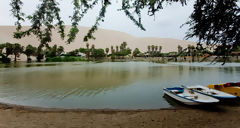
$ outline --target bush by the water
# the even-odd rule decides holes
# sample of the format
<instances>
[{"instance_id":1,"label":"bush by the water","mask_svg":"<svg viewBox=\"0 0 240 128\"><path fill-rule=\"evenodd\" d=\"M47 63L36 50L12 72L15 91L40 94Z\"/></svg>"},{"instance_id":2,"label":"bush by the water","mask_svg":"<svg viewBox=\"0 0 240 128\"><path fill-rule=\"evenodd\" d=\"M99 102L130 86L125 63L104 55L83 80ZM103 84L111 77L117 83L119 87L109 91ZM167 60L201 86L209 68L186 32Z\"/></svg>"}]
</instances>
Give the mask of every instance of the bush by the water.
<instances>
[{"instance_id":1,"label":"bush by the water","mask_svg":"<svg viewBox=\"0 0 240 128\"><path fill-rule=\"evenodd\" d=\"M80 57L66 56L63 57L50 57L46 58L46 62L67 62L80 61L84 61L86 60Z\"/></svg>"}]
</instances>

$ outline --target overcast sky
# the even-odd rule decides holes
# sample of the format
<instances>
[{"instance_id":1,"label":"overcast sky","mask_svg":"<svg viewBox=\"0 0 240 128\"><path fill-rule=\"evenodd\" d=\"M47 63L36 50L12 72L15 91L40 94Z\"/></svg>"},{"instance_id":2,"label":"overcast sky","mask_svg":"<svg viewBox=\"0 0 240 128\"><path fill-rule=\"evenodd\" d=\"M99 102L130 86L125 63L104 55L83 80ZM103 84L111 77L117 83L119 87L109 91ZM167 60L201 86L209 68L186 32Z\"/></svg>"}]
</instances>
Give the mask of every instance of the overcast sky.
<instances>
[{"instance_id":1,"label":"overcast sky","mask_svg":"<svg viewBox=\"0 0 240 128\"><path fill-rule=\"evenodd\" d=\"M173 38L182 40L183 39L188 28L188 26L181 28L179 27L187 21L190 15L193 10L193 2L189 0L187 6L182 7L180 3L175 3L171 5L164 5L164 9L159 11L154 17L150 17L146 15L146 10L142 14L142 22L147 31L142 31L136 26L127 18L123 12L116 10L120 8L121 0L113 0L111 6L107 10L106 18L104 22L100 24L100 28L108 29L112 30L116 30L130 34L139 37L152 37L169 38ZM10 9L9 0L2 0L0 6L0 25L14 25L15 20L11 14ZM71 5L72 0L61 0L60 5L61 11L62 9L61 15L66 25L70 25L71 23L69 17L73 13L72 7L73 9L72 3ZM94 24L96 17L100 9L100 3L98 7L97 5L93 10L89 11L80 23L81 26L86 26L90 27ZM22 0L24 3L23 10L27 15L33 13L36 7L40 0ZM31 25L27 22L22 25ZM193 41L195 39L190 39Z\"/></svg>"}]
</instances>

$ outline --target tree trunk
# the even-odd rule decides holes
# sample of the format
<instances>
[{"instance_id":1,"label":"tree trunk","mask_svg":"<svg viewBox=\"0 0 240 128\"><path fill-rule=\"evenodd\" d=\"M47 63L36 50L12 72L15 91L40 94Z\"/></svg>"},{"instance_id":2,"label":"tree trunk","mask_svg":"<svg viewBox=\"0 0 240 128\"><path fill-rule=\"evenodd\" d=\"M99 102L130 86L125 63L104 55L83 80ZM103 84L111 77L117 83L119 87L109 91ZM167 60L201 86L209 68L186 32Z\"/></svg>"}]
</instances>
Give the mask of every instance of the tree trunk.
<instances>
[{"instance_id":1,"label":"tree trunk","mask_svg":"<svg viewBox=\"0 0 240 128\"><path fill-rule=\"evenodd\" d=\"M17 62L17 56L18 55L14 54L14 62Z\"/></svg>"},{"instance_id":2,"label":"tree trunk","mask_svg":"<svg viewBox=\"0 0 240 128\"><path fill-rule=\"evenodd\" d=\"M27 56L27 61L28 63L32 61L31 60L30 56Z\"/></svg>"}]
</instances>

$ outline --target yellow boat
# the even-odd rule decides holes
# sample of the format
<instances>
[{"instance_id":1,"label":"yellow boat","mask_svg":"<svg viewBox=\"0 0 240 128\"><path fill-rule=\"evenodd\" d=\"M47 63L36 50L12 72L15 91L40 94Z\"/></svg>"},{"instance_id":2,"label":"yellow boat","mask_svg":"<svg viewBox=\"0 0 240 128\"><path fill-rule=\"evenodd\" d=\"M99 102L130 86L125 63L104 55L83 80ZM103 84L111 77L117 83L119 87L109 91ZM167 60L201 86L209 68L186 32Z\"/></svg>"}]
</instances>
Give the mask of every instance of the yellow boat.
<instances>
[{"instance_id":1,"label":"yellow boat","mask_svg":"<svg viewBox=\"0 0 240 128\"><path fill-rule=\"evenodd\" d=\"M240 97L240 88L239 83L227 83L225 84L219 84L215 85L213 84L206 86L209 88L214 89L228 93L234 95L238 97Z\"/></svg>"}]
</instances>

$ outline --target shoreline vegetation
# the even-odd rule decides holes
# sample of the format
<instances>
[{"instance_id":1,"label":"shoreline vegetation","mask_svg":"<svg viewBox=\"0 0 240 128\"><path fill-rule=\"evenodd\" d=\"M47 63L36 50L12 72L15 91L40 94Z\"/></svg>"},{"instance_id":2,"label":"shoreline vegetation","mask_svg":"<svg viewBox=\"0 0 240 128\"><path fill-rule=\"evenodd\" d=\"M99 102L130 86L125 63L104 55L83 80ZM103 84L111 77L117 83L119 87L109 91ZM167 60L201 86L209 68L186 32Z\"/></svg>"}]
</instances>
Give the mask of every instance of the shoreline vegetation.
<instances>
[{"instance_id":1,"label":"shoreline vegetation","mask_svg":"<svg viewBox=\"0 0 240 128\"><path fill-rule=\"evenodd\" d=\"M86 43L86 48L81 48L73 50L69 52L65 52L63 46L59 46L55 45L51 47L49 46L43 50L35 47L31 45L27 45L26 48L17 43L11 44L13 43L6 43L0 44L0 63L9 63L12 61L17 62L21 54L25 54L27 58L27 62L37 61L38 62L62 62L85 61L98 61L102 62L107 61L107 62L112 61L112 62L117 61L122 61L120 62L129 61L144 61L160 63L175 62L201 62L205 61L212 62L240 62L240 47L237 48L231 55L225 56L223 50L217 47L213 50L211 49L205 48L201 45L189 45L184 50L182 46L178 45L178 52L174 51L166 53L162 53L162 46L149 45L147 48L148 50L142 53L137 47L133 50L127 47L127 42L124 42L119 46L102 49L103 48L95 48L94 44L90 47L88 43Z\"/></svg>"}]
</instances>

